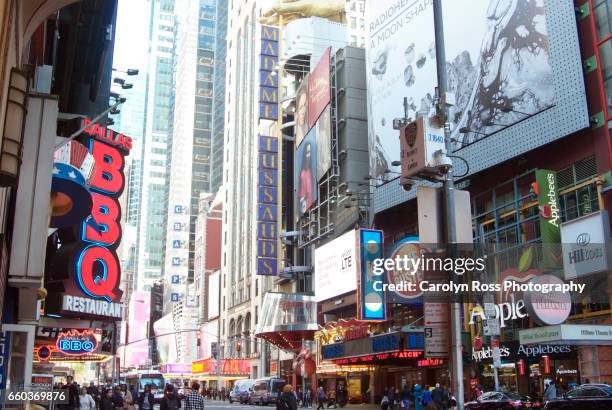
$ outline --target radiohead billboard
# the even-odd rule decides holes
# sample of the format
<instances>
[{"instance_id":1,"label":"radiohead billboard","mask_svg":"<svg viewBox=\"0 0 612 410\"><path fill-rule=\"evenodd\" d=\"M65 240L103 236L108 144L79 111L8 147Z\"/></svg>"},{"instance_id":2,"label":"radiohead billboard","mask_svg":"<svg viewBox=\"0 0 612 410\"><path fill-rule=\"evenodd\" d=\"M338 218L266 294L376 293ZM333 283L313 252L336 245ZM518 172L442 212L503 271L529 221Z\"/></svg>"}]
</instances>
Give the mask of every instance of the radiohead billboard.
<instances>
[{"instance_id":1,"label":"radiohead billboard","mask_svg":"<svg viewBox=\"0 0 612 410\"><path fill-rule=\"evenodd\" d=\"M458 149L554 106L555 98L552 69L549 60L549 47L544 0L454 0L442 2L444 23L448 81L448 90L455 95L455 105L449 110L452 136ZM434 112L434 91L437 86L433 7L433 0L400 1L394 0L368 1L367 19L368 39L366 49L368 96L370 167L372 176L388 180L389 174L384 171L392 168L391 161L399 160L400 152L399 131L393 129L393 119L404 117L404 98L406 98L408 117L414 120L418 112L428 116ZM466 24L470 29L470 36L465 35Z\"/></svg>"}]
</instances>

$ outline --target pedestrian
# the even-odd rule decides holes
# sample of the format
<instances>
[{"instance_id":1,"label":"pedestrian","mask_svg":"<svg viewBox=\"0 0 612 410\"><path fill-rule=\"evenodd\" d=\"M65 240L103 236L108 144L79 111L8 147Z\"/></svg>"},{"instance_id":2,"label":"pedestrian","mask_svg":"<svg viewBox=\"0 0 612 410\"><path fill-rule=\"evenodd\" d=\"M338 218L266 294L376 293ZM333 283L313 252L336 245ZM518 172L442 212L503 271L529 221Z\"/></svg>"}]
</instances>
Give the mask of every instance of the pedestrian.
<instances>
[{"instance_id":1,"label":"pedestrian","mask_svg":"<svg viewBox=\"0 0 612 410\"><path fill-rule=\"evenodd\" d=\"M154 405L154 396L151 391L151 385L147 383L144 387L144 391L140 394L138 398L138 402L139 410L152 410Z\"/></svg>"},{"instance_id":2,"label":"pedestrian","mask_svg":"<svg viewBox=\"0 0 612 410\"><path fill-rule=\"evenodd\" d=\"M160 410L176 410L182 407L178 396L174 390L174 385L168 384L165 389L164 394L160 402Z\"/></svg>"},{"instance_id":3,"label":"pedestrian","mask_svg":"<svg viewBox=\"0 0 612 410\"><path fill-rule=\"evenodd\" d=\"M389 410L395 410L395 389L392 387L391 387L387 389L387 391L386 395L388 399Z\"/></svg>"},{"instance_id":4,"label":"pedestrian","mask_svg":"<svg viewBox=\"0 0 612 410\"><path fill-rule=\"evenodd\" d=\"M114 392L112 395L112 399L113 405L116 410L125 410L126 406L124 396L123 396L121 387L119 385L115 387Z\"/></svg>"},{"instance_id":5,"label":"pedestrian","mask_svg":"<svg viewBox=\"0 0 612 410\"><path fill-rule=\"evenodd\" d=\"M407 385L404 385L400 396L401 402L402 407L406 409L407 410L410 408L411 394L410 390L408 389Z\"/></svg>"},{"instance_id":6,"label":"pedestrian","mask_svg":"<svg viewBox=\"0 0 612 410\"><path fill-rule=\"evenodd\" d=\"M115 408L114 404L112 400L113 390L107 387L101 397L99 408L99 410L115 410Z\"/></svg>"},{"instance_id":7,"label":"pedestrian","mask_svg":"<svg viewBox=\"0 0 612 410\"><path fill-rule=\"evenodd\" d=\"M422 399L422 389L420 385L419 384L415 384L413 390L413 394L414 406L415 410L423 410Z\"/></svg>"},{"instance_id":8,"label":"pedestrian","mask_svg":"<svg viewBox=\"0 0 612 410\"><path fill-rule=\"evenodd\" d=\"M448 410L449 406L450 398L450 393L446 386L444 384L441 388L441 409L444 410Z\"/></svg>"},{"instance_id":9,"label":"pedestrian","mask_svg":"<svg viewBox=\"0 0 612 410\"><path fill-rule=\"evenodd\" d=\"M308 408L310 408L312 404L312 392L310 388L307 388L304 393L305 406Z\"/></svg>"},{"instance_id":10,"label":"pedestrian","mask_svg":"<svg viewBox=\"0 0 612 410\"><path fill-rule=\"evenodd\" d=\"M317 401L318 407L317 405L317 410L323 409L325 408L324 404L327 400L327 397L323 388L324 387L319 387L317 390Z\"/></svg>"},{"instance_id":11,"label":"pedestrian","mask_svg":"<svg viewBox=\"0 0 612 410\"><path fill-rule=\"evenodd\" d=\"M78 408L79 398L79 391L75 382L74 381L73 376L68 375L66 379L67 379L67 383L61 386L61 390L66 390L67 392L68 403L58 407L62 410L73 410Z\"/></svg>"},{"instance_id":12,"label":"pedestrian","mask_svg":"<svg viewBox=\"0 0 612 410\"><path fill-rule=\"evenodd\" d=\"M204 410L204 400L202 396L199 392L200 386L198 382L194 381L191 385L191 388L186 389L185 404L185 410Z\"/></svg>"},{"instance_id":13,"label":"pedestrian","mask_svg":"<svg viewBox=\"0 0 612 410\"><path fill-rule=\"evenodd\" d=\"M381 401L380 406L381 404L381 410L388 410L389 404L389 399L387 394L384 394Z\"/></svg>"},{"instance_id":14,"label":"pedestrian","mask_svg":"<svg viewBox=\"0 0 612 410\"><path fill-rule=\"evenodd\" d=\"M276 408L278 410L297 410L297 401L292 385L288 384L283 387L282 392L280 396L277 401Z\"/></svg>"},{"instance_id":15,"label":"pedestrian","mask_svg":"<svg viewBox=\"0 0 612 410\"><path fill-rule=\"evenodd\" d=\"M87 389L86 387L82 387L80 392L79 399L79 408L82 410L95 410L96 408L96 404L93 398L89 393L88 395Z\"/></svg>"},{"instance_id":16,"label":"pedestrian","mask_svg":"<svg viewBox=\"0 0 612 410\"><path fill-rule=\"evenodd\" d=\"M434 388L431 393L431 398L438 408L442 408L443 391L439 383L436 383L435 387Z\"/></svg>"},{"instance_id":17,"label":"pedestrian","mask_svg":"<svg viewBox=\"0 0 612 410\"><path fill-rule=\"evenodd\" d=\"M121 387L122 395L124 399L124 408L127 410L136 410L134 403L134 396L128 388L124 383Z\"/></svg>"},{"instance_id":18,"label":"pedestrian","mask_svg":"<svg viewBox=\"0 0 612 410\"><path fill-rule=\"evenodd\" d=\"M401 397L400 390L397 388L395 388L394 393L394 401L393 406L394 404L394 410L399 410L401 407Z\"/></svg>"},{"instance_id":19,"label":"pedestrian","mask_svg":"<svg viewBox=\"0 0 612 410\"><path fill-rule=\"evenodd\" d=\"M558 398L557 397L557 390L554 381L550 381L547 385L544 392L544 401L546 402L550 400Z\"/></svg>"},{"instance_id":20,"label":"pedestrian","mask_svg":"<svg viewBox=\"0 0 612 410\"><path fill-rule=\"evenodd\" d=\"M432 393L429 385L425 385L422 396L422 405L426 407L432 400Z\"/></svg>"}]
</instances>

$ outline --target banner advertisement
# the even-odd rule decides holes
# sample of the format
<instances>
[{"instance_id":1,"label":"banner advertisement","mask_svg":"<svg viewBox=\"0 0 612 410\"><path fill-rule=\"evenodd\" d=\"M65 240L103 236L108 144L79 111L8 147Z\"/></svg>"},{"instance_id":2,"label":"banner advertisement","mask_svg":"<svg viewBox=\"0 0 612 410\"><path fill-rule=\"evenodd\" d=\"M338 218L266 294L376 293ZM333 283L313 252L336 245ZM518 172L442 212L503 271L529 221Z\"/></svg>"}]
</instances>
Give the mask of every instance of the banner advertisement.
<instances>
[{"instance_id":1,"label":"banner advertisement","mask_svg":"<svg viewBox=\"0 0 612 410\"><path fill-rule=\"evenodd\" d=\"M331 105L328 105L322 112L316 124L316 133L317 159L317 180L320 180L331 167L331 139L332 135L331 122Z\"/></svg>"},{"instance_id":2,"label":"banner advertisement","mask_svg":"<svg viewBox=\"0 0 612 410\"><path fill-rule=\"evenodd\" d=\"M386 320L386 312L385 308L386 302L385 292L380 288L376 289L375 282L380 279L380 274L375 274L374 269L374 261L383 257L383 231L361 229L359 232L360 270L359 272L360 276L358 294L358 320L382 321Z\"/></svg>"},{"instance_id":3,"label":"banner advertisement","mask_svg":"<svg viewBox=\"0 0 612 410\"><path fill-rule=\"evenodd\" d=\"M561 239L561 212L559 202L557 185L556 172L542 169L535 170L536 181L532 186L532 192L537 197L541 237L543 245L543 268L554 269L561 266L562 260L561 250L560 246L550 245L560 243Z\"/></svg>"},{"instance_id":4,"label":"banner advertisement","mask_svg":"<svg viewBox=\"0 0 612 410\"><path fill-rule=\"evenodd\" d=\"M448 77L448 91L455 95L455 105L450 108L451 136L460 148L553 106L555 102L553 72L549 62L549 47L544 2L520 0L509 3L502 0L455 0L442 2ZM392 0L366 2L366 26L368 33L366 48L370 158L371 176L387 179L386 169L398 170L390 165L400 151L398 131L393 129L393 119L404 117L404 96L408 99L408 117L414 120L418 112L428 116L433 113L434 90L437 84L432 0L399 2ZM465 23L469 21L470 35L465 37Z\"/></svg>"},{"instance_id":5,"label":"banner advertisement","mask_svg":"<svg viewBox=\"0 0 612 410\"><path fill-rule=\"evenodd\" d=\"M302 82L296 93L296 114L295 119L296 123L295 128L295 147L298 149L309 130L308 121L308 74L302 81Z\"/></svg>"},{"instance_id":6,"label":"banner advertisement","mask_svg":"<svg viewBox=\"0 0 612 410\"><path fill-rule=\"evenodd\" d=\"M315 249L314 258L314 262L315 272L314 279L315 301L320 302L356 290L357 286L357 231L352 230L326 244Z\"/></svg>"},{"instance_id":7,"label":"banner advertisement","mask_svg":"<svg viewBox=\"0 0 612 410\"><path fill-rule=\"evenodd\" d=\"M330 72L331 50L331 45L324 52L316 66L310 74L308 78L308 127L312 128L319 117L325 108L331 102L331 87Z\"/></svg>"},{"instance_id":8,"label":"banner advertisement","mask_svg":"<svg viewBox=\"0 0 612 410\"><path fill-rule=\"evenodd\" d=\"M295 175L295 183L297 198L298 211L300 216L304 214L312 205L316 201L318 196L317 179L317 147L316 128L312 128L307 134L303 142L297 150L296 154L295 163L296 168Z\"/></svg>"}]
</instances>

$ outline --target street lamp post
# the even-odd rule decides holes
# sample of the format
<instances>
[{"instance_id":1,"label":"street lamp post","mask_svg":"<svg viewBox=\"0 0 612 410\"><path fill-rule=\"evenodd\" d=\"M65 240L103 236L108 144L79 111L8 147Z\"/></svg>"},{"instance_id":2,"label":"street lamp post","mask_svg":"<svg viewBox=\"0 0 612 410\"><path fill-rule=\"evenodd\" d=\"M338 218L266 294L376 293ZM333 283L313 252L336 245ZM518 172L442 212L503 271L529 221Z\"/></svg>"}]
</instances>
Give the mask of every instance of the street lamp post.
<instances>
[{"instance_id":1,"label":"street lamp post","mask_svg":"<svg viewBox=\"0 0 612 410\"><path fill-rule=\"evenodd\" d=\"M442 101L437 106L444 122L445 149L448 154L452 148L450 133L450 125L448 121L448 107L446 103L447 81L444 32L441 0L433 0L434 27L435 33L436 60L438 91L438 98ZM464 402L463 371L461 332L461 318L460 303L453 301L451 305L451 374L458 410L462 410ZM457 238L456 231L456 224L453 170L452 161L443 184L446 208L447 243L451 253L450 257L454 257Z\"/></svg>"}]
</instances>

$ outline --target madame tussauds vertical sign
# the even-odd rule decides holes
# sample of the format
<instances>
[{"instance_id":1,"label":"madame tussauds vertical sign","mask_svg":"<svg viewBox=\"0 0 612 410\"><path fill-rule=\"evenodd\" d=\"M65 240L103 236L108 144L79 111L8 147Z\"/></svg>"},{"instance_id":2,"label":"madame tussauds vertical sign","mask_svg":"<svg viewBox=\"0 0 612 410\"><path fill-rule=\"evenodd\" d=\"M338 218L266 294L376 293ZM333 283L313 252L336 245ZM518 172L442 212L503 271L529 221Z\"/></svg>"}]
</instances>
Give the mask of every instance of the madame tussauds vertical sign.
<instances>
[{"instance_id":1,"label":"madame tussauds vertical sign","mask_svg":"<svg viewBox=\"0 0 612 410\"><path fill-rule=\"evenodd\" d=\"M260 275L269 275L274 276L278 274L279 246L278 238L279 206L279 139L273 136L259 135L258 140L257 234L257 264L256 273ZM261 31L259 106L259 121L278 121L278 85L279 77L277 70L279 48L278 44L279 32L277 28L268 26L262 26Z\"/></svg>"}]
</instances>

